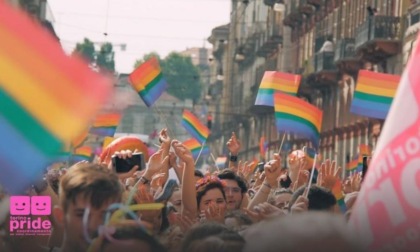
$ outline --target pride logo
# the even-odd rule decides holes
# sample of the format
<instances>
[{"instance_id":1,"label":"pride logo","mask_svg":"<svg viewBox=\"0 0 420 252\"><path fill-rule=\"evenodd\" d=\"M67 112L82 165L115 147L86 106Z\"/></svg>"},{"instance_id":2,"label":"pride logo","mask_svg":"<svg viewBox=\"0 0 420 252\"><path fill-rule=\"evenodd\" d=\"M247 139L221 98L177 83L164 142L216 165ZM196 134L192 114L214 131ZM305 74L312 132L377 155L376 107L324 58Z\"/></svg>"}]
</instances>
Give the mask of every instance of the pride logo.
<instances>
[{"instance_id":1,"label":"pride logo","mask_svg":"<svg viewBox=\"0 0 420 252\"><path fill-rule=\"evenodd\" d=\"M50 196L10 196L10 215L19 215L23 216L32 214L33 215L51 215L51 200Z\"/></svg>"}]
</instances>

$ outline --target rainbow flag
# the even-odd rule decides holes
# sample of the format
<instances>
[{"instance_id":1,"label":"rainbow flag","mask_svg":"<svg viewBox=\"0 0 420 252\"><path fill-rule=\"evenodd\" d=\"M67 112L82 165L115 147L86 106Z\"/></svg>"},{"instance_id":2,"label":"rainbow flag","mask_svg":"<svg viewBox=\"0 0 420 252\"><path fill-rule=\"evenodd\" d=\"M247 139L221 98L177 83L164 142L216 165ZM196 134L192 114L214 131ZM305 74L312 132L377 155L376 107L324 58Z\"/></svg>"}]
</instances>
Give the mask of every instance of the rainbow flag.
<instances>
[{"instance_id":1,"label":"rainbow flag","mask_svg":"<svg viewBox=\"0 0 420 252\"><path fill-rule=\"evenodd\" d=\"M102 114L97 116L89 132L89 133L100 136L106 136L113 137L115 133L117 127L123 115L115 113L110 113L112 114Z\"/></svg>"},{"instance_id":2,"label":"rainbow flag","mask_svg":"<svg viewBox=\"0 0 420 252\"><path fill-rule=\"evenodd\" d=\"M273 96L276 91L280 91L287 94L296 96L301 80L301 76L292 74L273 71L266 71L261 81L259 89L256 98L255 105L274 106L274 100Z\"/></svg>"},{"instance_id":3,"label":"rainbow flag","mask_svg":"<svg viewBox=\"0 0 420 252\"><path fill-rule=\"evenodd\" d=\"M75 138L72 140L71 144L73 148L75 148L81 146L84 142L88 136L89 132L88 130L85 130Z\"/></svg>"},{"instance_id":4,"label":"rainbow flag","mask_svg":"<svg viewBox=\"0 0 420 252\"><path fill-rule=\"evenodd\" d=\"M219 169L223 169L226 168L227 157L217 157L216 160L216 165Z\"/></svg>"},{"instance_id":5,"label":"rainbow flag","mask_svg":"<svg viewBox=\"0 0 420 252\"><path fill-rule=\"evenodd\" d=\"M356 158L355 158L351 161L347 163L346 168L346 169L348 172L352 172L356 171L358 167L359 159L357 156Z\"/></svg>"},{"instance_id":6,"label":"rainbow flag","mask_svg":"<svg viewBox=\"0 0 420 252\"><path fill-rule=\"evenodd\" d=\"M268 148L268 144L265 140L265 138L263 135L260 139L259 146L260 154L261 158L265 158L265 155Z\"/></svg>"},{"instance_id":7,"label":"rainbow flag","mask_svg":"<svg viewBox=\"0 0 420 252\"><path fill-rule=\"evenodd\" d=\"M152 106L155 102L162 94L166 89L167 83L163 75L157 58L152 57L137 68L130 74L129 79L132 86L140 96L145 103L148 107Z\"/></svg>"},{"instance_id":8,"label":"rainbow flag","mask_svg":"<svg viewBox=\"0 0 420 252\"><path fill-rule=\"evenodd\" d=\"M65 54L57 40L45 29L22 12L10 6L4 1L0 1L0 129L0 138L2 142L0 146L0 182L11 195L20 193L41 176L44 169L57 155L60 151L88 126L89 121L108 98L111 93L111 82L91 71L87 65L80 59L70 58Z\"/></svg>"},{"instance_id":9,"label":"rainbow flag","mask_svg":"<svg viewBox=\"0 0 420 252\"><path fill-rule=\"evenodd\" d=\"M342 191L342 183L340 179L337 179L331 191L336 199L338 205L342 213L346 213L347 209L344 199L344 195Z\"/></svg>"},{"instance_id":10,"label":"rainbow flag","mask_svg":"<svg viewBox=\"0 0 420 252\"><path fill-rule=\"evenodd\" d=\"M259 161L255 156L251 162L253 163L250 169L252 172L253 174L258 166Z\"/></svg>"},{"instance_id":11,"label":"rainbow flag","mask_svg":"<svg viewBox=\"0 0 420 252\"><path fill-rule=\"evenodd\" d=\"M323 111L299 98L279 92L274 94L274 102L277 131L292 132L312 140L314 146L318 147L319 143L319 136L321 129Z\"/></svg>"},{"instance_id":12,"label":"rainbow flag","mask_svg":"<svg viewBox=\"0 0 420 252\"><path fill-rule=\"evenodd\" d=\"M89 161L91 161L92 155L92 148L88 146L83 146L76 149L71 157L72 162Z\"/></svg>"},{"instance_id":13,"label":"rainbow flag","mask_svg":"<svg viewBox=\"0 0 420 252\"><path fill-rule=\"evenodd\" d=\"M387 115L399 84L400 76L380 73L373 72L365 70L359 70L358 80L350 111L355 114L374 118L385 119Z\"/></svg>"},{"instance_id":14,"label":"rainbow flag","mask_svg":"<svg viewBox=\"0 0 420 252\"><path fill-rule=\"evenodd\" d=\"M110 137L106 136L105 138L104 136L102 148L103 150L108 147L108 145L112 143L116 138L112 137Z\"/></svg>"},{"instance_id":15,"label":"rainbow flag","mask_svg":"<svg viewBox=\"0 0 420 252\"><path fill-rule=\"evenodd\" d=\"M183 114L181 123L190 134L201 144L205 142L208 137L210 133L210 130L200 122L200 121L194 114L189 111L185 109L183 112Z\"/></svg>"},{"instance_id":16,"label":"rainbow flag","mask_svg":"<svg viewBox=\"0 0 420 252\"><path fill-rule=\"evenodd\" d=\"M360 144L359 147L359 154L358 163L357 172L362 172L363 170L363 158L367 156L371 156L371 150L369 146L365 144Z\"/></svg>"},{"instance_id":17,"label":"rainbow flag","mask_svg":"<svg viewBox=\"0 0 420 252\"><path fill-rule=\"evenodd\" d=\"M193 156L195 159L199 157L198 156L202 147L202 146L196 139L192 138L191 138L187 140L182 143L191 151ZM201 155L206 155L210 154L210 150L208 146L206 145L205 145L202 150Z\"/></svg>"}]
</instances>

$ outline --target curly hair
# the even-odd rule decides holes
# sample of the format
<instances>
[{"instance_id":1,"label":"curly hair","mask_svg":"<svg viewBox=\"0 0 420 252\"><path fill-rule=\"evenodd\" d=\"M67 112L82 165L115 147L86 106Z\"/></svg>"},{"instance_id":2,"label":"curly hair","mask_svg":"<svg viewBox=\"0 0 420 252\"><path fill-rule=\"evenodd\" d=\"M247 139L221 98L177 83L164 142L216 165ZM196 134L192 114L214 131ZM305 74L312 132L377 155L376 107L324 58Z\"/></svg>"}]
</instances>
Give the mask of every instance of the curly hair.
<instances>
[{"instance_id":1,"label":"curly hair","mask_svg":"<svg viewBox=\"0 0 420 252\"><path fill-rule=\"evenodd\" d=\"M196 185L196 189L197 207L199 207L202 198L209 190L214 189L216 188L220 190L222 194L224 199L226 200L226 198L224 190L224 185L222 181L217 177L213 176L206 176L198 181Z\"/></svg>"}]
</instances>

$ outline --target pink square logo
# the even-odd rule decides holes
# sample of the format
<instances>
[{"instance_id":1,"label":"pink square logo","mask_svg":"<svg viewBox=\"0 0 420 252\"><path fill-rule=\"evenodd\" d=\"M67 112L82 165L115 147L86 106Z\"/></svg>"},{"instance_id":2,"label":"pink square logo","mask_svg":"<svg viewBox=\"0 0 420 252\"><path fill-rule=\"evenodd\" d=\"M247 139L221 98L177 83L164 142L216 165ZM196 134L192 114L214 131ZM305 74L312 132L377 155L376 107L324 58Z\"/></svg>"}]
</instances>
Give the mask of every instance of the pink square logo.
<instances>
[{"instance_id":1,"label":"pink square logo","mask_svg":"<svg viewBox=\"0 0 420 252\"><path fill-rule=\"evenodd\" d=\"M30 205L30 197L28 196L11 196L10 199L10 214L13 215L29 215L30 213L31 208Z\"/></svg>"},{"instance_id":2,"label":"pink square logo","mask_svg":"<svg viewBox=\"0 0 420 252\"><path fill-rule=\"evenodd\" d=\"M51 200L50 196L32 196L31 199L31 211L32 215L50 215L51 213Z\"/></svg>"}]
</instances>

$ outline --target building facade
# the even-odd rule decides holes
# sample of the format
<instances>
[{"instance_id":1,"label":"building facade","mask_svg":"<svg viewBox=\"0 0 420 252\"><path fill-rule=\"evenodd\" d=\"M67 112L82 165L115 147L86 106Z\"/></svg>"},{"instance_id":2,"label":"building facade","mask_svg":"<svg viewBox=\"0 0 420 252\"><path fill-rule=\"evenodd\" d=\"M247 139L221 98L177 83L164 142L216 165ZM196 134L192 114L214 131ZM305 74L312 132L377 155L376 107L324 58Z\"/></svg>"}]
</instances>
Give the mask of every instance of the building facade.
<instances>
[{"instance_id":1,"label":"building facade","mask_svg":"<svg viewBox=\"0 0 420 252\"><path fill-rule=\"evenodd\" d=\"M223 122L222 132L225 136L232 130L238 131L243 142L243 159L249 159L259 155L259 140L263 135L268 142L270 155L278 150L282 137L276 131L272 107L254 107L255 99L264 71L275 70L303 75L298 95L324 111L319 153L324 157L337 160L339 165L343 166L357 154L359 144L369 144L374 149L384 121L362 117L350 113L350 107L357 78L358 70L363 69L379 72L400 75L403 70L413 48L420 25L420 12L419 1L402 0L269 0L255 0L253 1L232 1L232 11L227 52L228 62L224 70L227 77L223 83L225 107L226 112L238 115L234 118ZM285 140L291 148L299 148L309 144L306 140L295 139L289 134ZM333 46L329 48L324 45L329 43Z\"/></svg>"}]
</instances>

